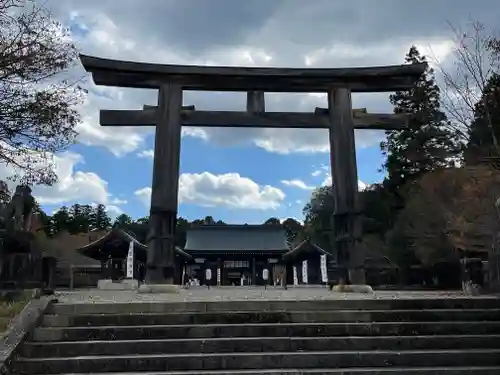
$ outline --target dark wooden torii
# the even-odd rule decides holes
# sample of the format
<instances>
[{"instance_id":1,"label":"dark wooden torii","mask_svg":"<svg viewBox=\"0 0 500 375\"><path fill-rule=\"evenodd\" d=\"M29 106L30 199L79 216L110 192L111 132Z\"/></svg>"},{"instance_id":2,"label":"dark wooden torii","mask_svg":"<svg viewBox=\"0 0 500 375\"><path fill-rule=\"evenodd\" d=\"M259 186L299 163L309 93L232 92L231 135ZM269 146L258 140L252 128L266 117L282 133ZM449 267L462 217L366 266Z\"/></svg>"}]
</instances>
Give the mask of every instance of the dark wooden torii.
<instances>
[{"instance_id":1,"label":"dark wooden torii","mask_svg":"<svg viewBox=\"0 0 500 375\"><path fill-rule=\"evenodd\" d=\"M259 68L167 65L111 60L82 55L80 59L86 71L91 72L96 85L158 89L158 106L145 106L140 110L100 110L100 124L104 126L155 126L156 130L148 245L148 269L146 279L149 284L167 284L173 282L175 249L174 236L177 216L179 165L181 138L181 126L328 129L329 133L333 191L335 204L332 229L332 252L341 269L348 270L351 284L365 284L363 253L355 249L361 233L358 200L358 181L355 150L354 129L377 129L390 130L403 129L407 123L405 115L383 114L370 114L363 110L352 109L351 92L386 92L411 89L425 69L425 64L336 69ZM247 91L247 111L197 111L194 106L182 106L183 90L214 91ZM264 92L279 92L328 93L328 109L318 108L312 113L265 112Z\"/></svg>"}]
</instances>

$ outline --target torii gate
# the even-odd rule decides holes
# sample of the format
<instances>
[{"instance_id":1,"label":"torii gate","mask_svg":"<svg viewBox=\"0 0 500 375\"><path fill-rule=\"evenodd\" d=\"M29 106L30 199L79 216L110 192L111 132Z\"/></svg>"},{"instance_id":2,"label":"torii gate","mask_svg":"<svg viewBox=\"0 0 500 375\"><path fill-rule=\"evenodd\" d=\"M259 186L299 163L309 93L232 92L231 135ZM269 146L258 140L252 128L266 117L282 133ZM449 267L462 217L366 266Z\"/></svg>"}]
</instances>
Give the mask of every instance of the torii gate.
<instances>
[{"instance_id":1,"label":"torii gate","mask_svg":"<svg viewBox=\"0 0 500 375\"><path fill-rule=\"evenodd\" d=\"M104 126L155 126L156 130L148 244L148 258L146 281L150 284L172 284L175 270L174 235L177 217L179 166L181 138L181 126L271 128L329 129L332 180L335 205L331 240L332 252L341 269L348 270L351 284L365 284L364 255L357 248L356 244L361 234L358 201L358 181L355 150L354 129L379 129L388 130L403 129L407 123L405 115L383 114L369 114L364 110L352 110L351 92L386 92L411 89L426 68L425 64L336 69L261 68L167 65L112 60L81 55L80 59L86 71L91 72L96 85L158 89L158 107L146 106L141 110L100 110L100 124ZM197 111L194 106L182 106L183 90L226 91L247 91L247 111ZM328 93L328 109L317 108L314 113L265 112L264 92Z\"/></svg>"}]
</instances>

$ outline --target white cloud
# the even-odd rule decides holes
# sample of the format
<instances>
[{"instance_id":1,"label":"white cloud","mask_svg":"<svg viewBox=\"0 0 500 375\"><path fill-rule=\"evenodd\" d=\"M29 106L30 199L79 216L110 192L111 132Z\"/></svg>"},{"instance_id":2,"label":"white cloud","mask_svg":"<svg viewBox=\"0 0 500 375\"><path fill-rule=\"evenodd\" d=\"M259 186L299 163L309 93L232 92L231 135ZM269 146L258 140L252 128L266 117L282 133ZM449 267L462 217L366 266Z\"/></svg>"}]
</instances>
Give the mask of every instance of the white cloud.
<instances>
[{"instance_id":1,"label":"white cloud","mask_svg":"<svg viewBox=\"0 0 500 375\"><path fill-rule=\"evenodd\" d=\"M120 215L124 212L121 208L116 205L108 204L106 207L108 215L111 219L115 219L116 217Z\"/></svg>"},{"instance_id":2,"label":"white cloud","mask_svg":"<svg viewBox=\"0 0 500 375\"><path fill-rule=\"evenodd\" d=\"M444 61L452 54L455 47L455 42L451 39L445 39L443 40L439 40L427 42L416 42L415 44L419 51L422 55L426 56L431 66L435 68Z\"/></svg>"},{"instance_id":3,"label":"white cloud","mask_svg":"<svg viewBox=\"0 0 500 375\"><path fill-rule=\"evenodd\" d=\"M79 109L82 116L82 121L76 128L78 134L77 141L85 145L105 147L116 156L120 156L135 151L144 144L144 140L147 135L152 132L152 127L103 127L99 125L99 109L132 109L141 105L140 97L138 104L128 95L124 95L125 91L116 88L100 87L98 88L92 87L83 104Z\"/></svg>"},{"instance_id":4,"label":"white cloud","mask_svg":"<svg viewBox=\"0 0 500 375\"><path fill-rule=\"evenodd\" d=\"M209 207L217 206L221 206L229 208L265 210L278 208L285 198L285 194L278 188L267 185L261 186L249 178L243 177L236 173L229 173L217 175L207 172L201 173L185 173L180 176L179 181L179 203L186 203ZM136 191L135 194L148 208L150 204L151 188L146 187Z\"/></svg>"},{"instance_id":5,"label":"white cloud","mask_svg":"<svg viewBox=\"0 0 500 375\"><path fill-rule=\"evenodd\" d=\"M321 170L316 170L311 173L311 174L313 177L317 177L321 175L324 172Z\"/></svg>"},{"instance_id":6,"label":"white cloud","mask_svg":"<svg viewBox=\"0 0 500 375\"><path fill-rule=\"evenodd\" d=\"M411 27L406 23L403 31L394 38L394 31L387 32L383 16L371 17L369 7L349 5L341 7L330 2L322 2L301 6L299 12L287 2L263 7L256 2L241 9L223 2L206 8L196 4L192 10L189 1L140 6L127 0L126 12L117 12L110 2L93 0L78 2L70 0L66 2L50 1L53 12L63 20L68 18L84 32L74 33L73 38L83 53L112 58L175 64L317 67L327 67L396 64L401 63L410 45L416 43L427 54L435 54L441 61L449 56L450 46L444 21L434 14L425 15L433 27ZM80 143L104 147L117 156L136 151L144 144L144 138L152 133L152 129L143 127L103 128L98 125L98 109L139 109L144 104L154 104L157 99L156 91L98 87L89 83L90 93L82 108L83 123L78 126ZM185 128L182 135L201 138L219 145L250 144L278 154L328 152L330 148L325 130L271 129L221 129ZM327 105L324 95L296 94L275 94L266 96L266 106L269 110L300 111L312 111L314 107ZM185 93L185 104L196 104L197 108L209 109L244 110L244 102L241 95L233 93L226 95L208 92ZM354 106L377 112L392 112L387 93L365 95L356 93L353 97ZM358 148L377 145L384 136L383 132L364 131L355 133ZM233 18L230 35L211 22L210 32L206 33L205 16L200 15L202 10L210 12L212 20L222 16L221 23L226 25ZM387 8L386 14L399 14L398 18L407 19L406 5L379 5ZM337 18L345 12L361 18L363 26L344 25L343 20ZM201 21L182 26L182 36L174 26L187 14ZM333 38L319 39L311 30L322 29L322 35L333 35ZM314 15L314 24L305 21L301 14ZM139 21L134 15L140 10L143 15ZM80 68L78 74L84 74Z\"/></svg>"},{"instance_id":7,"label":"white cloud","mask_svg":"<svg viewBox=\"0 0 500 375\"><path fill-rule=\"evenodd\" d=\"M137 154L138 157L143 158L153 159L154 157L154 151L153 149L149 149L147 150L143 150L138 153Z\"/></svg>"},{"instance_id":8,"label":"white cloud","mask_svg":"<svg viewBox=\"0 0 500 375\"><path fill-rule=\"evenodd\" d=\"M358 190L362 191L366 189L368 186L369 185L360 180L358 180Z\"/></svg>"},{"instance_id":9,"label":"white cloud","mask_svg":"<svg viewBox=\"0 0 500 375\"><path fill-rule=\"evenodd\" d=\"M125 199L122 199L114 197L109 200L109 204L112 205L121 205L126 204L129 202Z\"/></svg>"},{"instance_id":10,"label":"white cloud","mask_svg":"<svg viewBox=\"0 0 500 375\"><path fill-rule=\"evenodd\" d=\"M321 186L325 186L333 184L332 183L331 175L330 170L330 166L326 164L321 164L316 170L312 172L313 177L318 177L322 176L324 179L322 183L321 182ZM368 186L367 184L360 180L358 180L358 190L360 191L365 190Z\"/></svg>"},{"instance_id":11,"label":"white cloud","mask_svg":"<svg viewBox=\"0 0 500 375\"><path fill-rule=\"evenodd\" d=\"M94 203L110 204L115 206L115 208L110 208L116 210L118 205L125 204L126 201L111 197L108 191L108 183L95 173L74 170L77 164L84 164L84 160L81 155L73 152L65 152L54 156L54 163L55 171L58 177L58 182L52 186L44 186L42 185L33 187L33 195L41 205L57 205L70 204L76 202L89 204ZM10 189L13 190L15 183L7 179L14 174L11 167L4 164L0 164L0 179L5 179L8 184Z\"/></svg>"},{"instance_id":12,"label":"white cloud","mask_svg":"<svg viewBox=\"0 0 500 375\"><path fill-rule=\"evenodd\" d=\"M294 187L305 190L312 190L316 187L307 185L306 183L299 179L295 179L291 180L282 180L281 182L282 184L287 186Z\"/></svg>"},{"instance_id":13,"label":"white cloud","mask_svg":"<svg viewBox=\"0 0 500 375\"><path fill-rule=\"evenodd\" d=\"M146 207L150 207L151 194L152 190L150 187L146 187L135 191L134 194Z\"/></svg>"},{"instance_id":14,"label":"white cloud","mask_svg":"<svg viewBox=\"0 0 500 375\"><path fill-rule=\"evenodd\" d=\"M367 184L360 180L358 180L358 190L360 191L365 190L368 186ZM324 181L323 180L322 186L332 185L332 180L330 175L328 174Z\"/></svg>"}]
</instances>

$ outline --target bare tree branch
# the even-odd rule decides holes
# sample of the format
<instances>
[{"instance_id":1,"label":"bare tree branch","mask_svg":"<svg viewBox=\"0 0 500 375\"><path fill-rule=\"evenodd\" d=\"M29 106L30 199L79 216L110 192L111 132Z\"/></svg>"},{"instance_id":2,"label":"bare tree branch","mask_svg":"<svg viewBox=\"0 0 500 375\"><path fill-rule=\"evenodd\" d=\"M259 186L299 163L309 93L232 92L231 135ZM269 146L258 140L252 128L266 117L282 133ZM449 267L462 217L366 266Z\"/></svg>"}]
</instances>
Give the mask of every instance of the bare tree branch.
<instances>
[{"instance_id":1,"label":"bare tree branch","mask_svg":"<svg viewBox=\"0 0 500 375\"><path fill-rule=\"evenodd\" d=\"M74 107L81 102L85 91L79 84L79 79L75 82L68 78L68 72L77 60L78 53L70 38L68 31L60 23L53 20L48 10L32 1L24 0L0 0L0 161L12 167L15 173L11 178L29 184L39 183L51 185L57 178L54 171L53 155L73 143L76 133L74 129L81 118Z\"/></svg>"},{"instance_id":2,"label":"bare tree branch","mask_svg":"<svg viewBox=\"0 0 500 375\"><path fill-rule=\"evenodd\" d=\"M484 97L484 90L490 77L500 71L500 49L495 49L495 44L498 40L492 31L486 29L484 25L479 22L471 21L466 30L449 24L453 34L454 47L452 53L454 64L450 67L443 65L443 62L434 60L444 80L444 88L442 92L442 105L451 121L449 126L458 132L464 144L469 141L470 127L474 120L476 106ZM494 132L489 109L486 107L486 115L489 119L489 126L493 145L500 155L499 142Z\"/></svg>"}]
</instances>

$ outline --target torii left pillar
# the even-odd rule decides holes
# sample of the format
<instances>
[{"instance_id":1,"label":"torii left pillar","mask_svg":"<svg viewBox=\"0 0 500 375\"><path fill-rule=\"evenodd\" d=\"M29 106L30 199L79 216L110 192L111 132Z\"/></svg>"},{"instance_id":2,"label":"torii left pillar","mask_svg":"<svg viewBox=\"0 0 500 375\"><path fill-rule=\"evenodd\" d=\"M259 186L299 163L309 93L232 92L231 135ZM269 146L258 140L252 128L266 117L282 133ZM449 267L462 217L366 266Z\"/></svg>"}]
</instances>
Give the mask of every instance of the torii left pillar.
<instances>
[{"instance_id":1,"label":"torii left pillar","mask_svg":"<svg viewBox=\"0 0 500 375\"><path fill-rule=\"evenodd\" d=\"M158 105L156 112L156 127L151 202L149 225L146 285L154 289L154 285L174 285L175 265L175 232L177 216L178 198L178 187L180 164L181 130L182 89L179 84L164 84L159 88Z\"/></svg>"}]
</instances>

